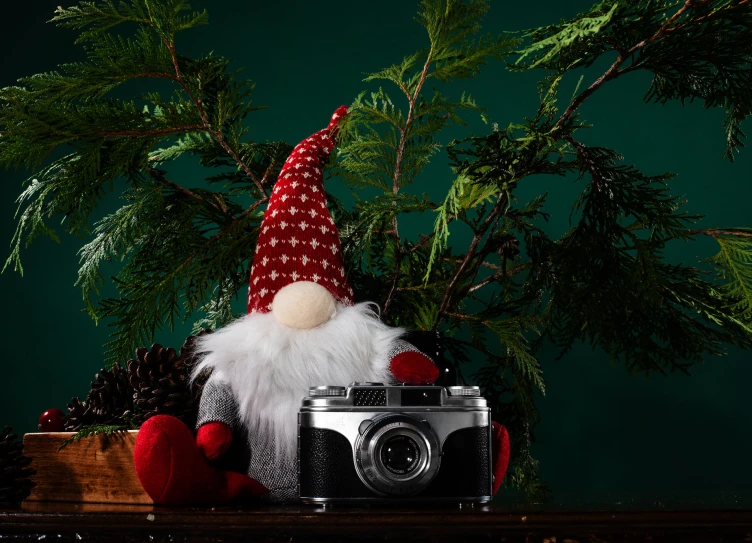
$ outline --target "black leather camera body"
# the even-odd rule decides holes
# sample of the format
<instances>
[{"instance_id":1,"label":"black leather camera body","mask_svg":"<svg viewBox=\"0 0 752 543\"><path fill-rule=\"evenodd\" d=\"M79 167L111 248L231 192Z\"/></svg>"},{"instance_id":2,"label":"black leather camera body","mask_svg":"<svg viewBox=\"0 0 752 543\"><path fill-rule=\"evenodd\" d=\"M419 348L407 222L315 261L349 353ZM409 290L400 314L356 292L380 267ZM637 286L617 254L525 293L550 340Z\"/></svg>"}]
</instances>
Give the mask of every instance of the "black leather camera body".
<instances>
[{"instance_id":1,"label":"black leather camera body","mask_svg":"<svg viewBox=\"0 0 752 543\"><path fill-rule=\"evenodd\" d=\"M379 383L354 383L347 387L333 386L312 387L299 412L298 454L299 496L304 503L328 503L387 502L394 501L484 503L492 498L491 429L490 409L477 387L401 386L385 386Z\"/></svg>"}]
</instances>

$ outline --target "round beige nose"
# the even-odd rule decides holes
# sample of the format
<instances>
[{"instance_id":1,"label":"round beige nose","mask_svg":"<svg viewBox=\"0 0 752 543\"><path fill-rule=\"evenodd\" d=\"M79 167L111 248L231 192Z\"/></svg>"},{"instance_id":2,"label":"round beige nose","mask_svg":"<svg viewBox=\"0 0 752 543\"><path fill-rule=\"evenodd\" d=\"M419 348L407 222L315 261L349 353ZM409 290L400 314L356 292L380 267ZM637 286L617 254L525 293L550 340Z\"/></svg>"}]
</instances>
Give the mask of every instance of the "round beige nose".
<instances>
[{"instance_id":1,"label":"round beige nose","mask_svg":"<svg viewBox=\"0 0 752 543\"><path fill-rule=\"evenodd\" d=\"M327 289L317 283L305 281L299 281L288 285L279 290L272 301L272 313L278 322L289 327L299 329L310 329L325 323L334 315L336 307L334 298Z\"/></svg>"}]
</instances>

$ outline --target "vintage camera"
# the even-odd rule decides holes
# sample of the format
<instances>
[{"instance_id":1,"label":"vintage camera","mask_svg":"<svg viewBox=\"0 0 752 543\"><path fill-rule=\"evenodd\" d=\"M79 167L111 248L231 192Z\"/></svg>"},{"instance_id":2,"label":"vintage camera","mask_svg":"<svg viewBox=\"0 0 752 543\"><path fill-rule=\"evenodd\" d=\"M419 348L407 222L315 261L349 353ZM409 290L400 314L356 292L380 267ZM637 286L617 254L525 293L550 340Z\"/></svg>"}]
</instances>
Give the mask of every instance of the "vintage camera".
<instances>
[{"instance_id":1,"label":"vintage camera","mask_svg":"<svg viewBox=\"0 0 752 543\"><path fill-rule=\"evenodd\" d=\"M299 496L304 503L374 502L397 501L483 503L492 498L491 427L490 409L476 386L385 386L380 383L354 383L349 386L317 386L310 389L309 396L303 400L298 419L298 460Z\"/></svg>"}]
</instances>

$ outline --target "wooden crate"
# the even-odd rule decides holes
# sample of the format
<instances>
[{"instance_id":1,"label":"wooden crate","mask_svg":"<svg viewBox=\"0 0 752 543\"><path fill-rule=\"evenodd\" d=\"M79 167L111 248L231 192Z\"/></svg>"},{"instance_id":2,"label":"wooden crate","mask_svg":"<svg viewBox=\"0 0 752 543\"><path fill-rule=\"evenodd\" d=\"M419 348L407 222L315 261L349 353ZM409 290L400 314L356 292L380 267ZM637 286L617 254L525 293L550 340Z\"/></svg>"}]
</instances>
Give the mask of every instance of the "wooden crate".
<instances>
[{"instance_id":1,"label":"wooden crate","mask_svg":"<svg viewBox=\"0 0 752 543\"><path fill-rule=\"evenodd\" d=\"M32 458L31 467L38 472L33 479L37 483L27 501L45 501L99 503L147 504L154 503L143 490L135 472L133 461L133 451L138 431L129 431L110 436L101 435L87 438L72 443L58 452L61 442L75 434L70 432L34 433L24 435L24 454Z\"/></svg>"}]
</instances>

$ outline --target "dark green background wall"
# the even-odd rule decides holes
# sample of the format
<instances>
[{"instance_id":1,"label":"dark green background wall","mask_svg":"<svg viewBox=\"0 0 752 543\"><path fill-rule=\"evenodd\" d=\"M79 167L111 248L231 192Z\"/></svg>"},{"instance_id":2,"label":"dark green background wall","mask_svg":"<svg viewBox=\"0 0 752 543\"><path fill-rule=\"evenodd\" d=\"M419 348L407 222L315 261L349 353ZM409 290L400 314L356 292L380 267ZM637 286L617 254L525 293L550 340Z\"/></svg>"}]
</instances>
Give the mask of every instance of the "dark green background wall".
<instances>
[{"instance_id":1,"label":"dark green background wall","mask_svg":"<svg viewBox=\"0 0 752 543\"><path fill-rule=\"evenodd\" d=\"M545 479L555 491L601 491L658 493L697 490L743 490L752 488L752 406L748 391L752 377L751 354L732 349L727 357L710 359L695 368L692 376L628 376L622 367L612 367L603 353L580 346L558 362L550 348L541 355L549 392L540 402L542 419L535 448ZM424 44L422 29L413 20L415 2L400 0L254 2L243 0L196 1L196 5L210 10L210 26L185 33L179 46L188 55L211 50L234 59L258 85L254 101L270 108L252 117L251 137L263 139L283 139L293 144L325 124L331 111L363 90L362 73L384 67ZM25 276L6 271L0 278L4 312L0 420L21 432L34 431L38 413L52 406L63 407L72 395L85 395L90 378L101 366L107 325L96 326L82 311L81 295L74 285L80 240L64 236L60 245L44 239L25 252ZM752 156L745 152L734 165L722 161L721 111L705 111L698 104L687 107L646 105L640 100L648 80L637 75L604 86L583 108L584 116L595 125L585 140L614 148L648 173L677 172L672 190L686 195L690 210L706 214L706 226L752 226L750 177ZM12 85L18 77L48 70L80 56L69 32L46 24L59 0L34 0L3 5L4 32L0 35L0 86ZM502 126L532 113L536 105L535 74L510 74L498 63L487 68L479 78L455 89L467 88ZM536 0L512 3L495 1L487 19L486 29L494 33L550 23L587 8L589 1ZM578 188L569 180L535 180L521 190L521 198L549 190L553 233L565 229L569 207ZM0 255L4 260L14 228L14 205L24 174L0 172ZM439 199L448 181L444 158L439 156L417 187ZM693 262L716 251L711 239L669 248L668 259ZM170 174L189 187L201 182L196 165L182 161ZM176 332L160 332L155 340L178 347L191 328L188 323ZM427 216L405 226L412 233L429 230L432 218ZM115 208L116 198L107 199L101 213ZM466 240L457 232L451 242L460 246ZM329 187L336 194L345 194L342 185ZM586 82L600 68L596 66L586 74ZM478 122L471 129L486 130Z\"/></svg>"}]
</instances>

